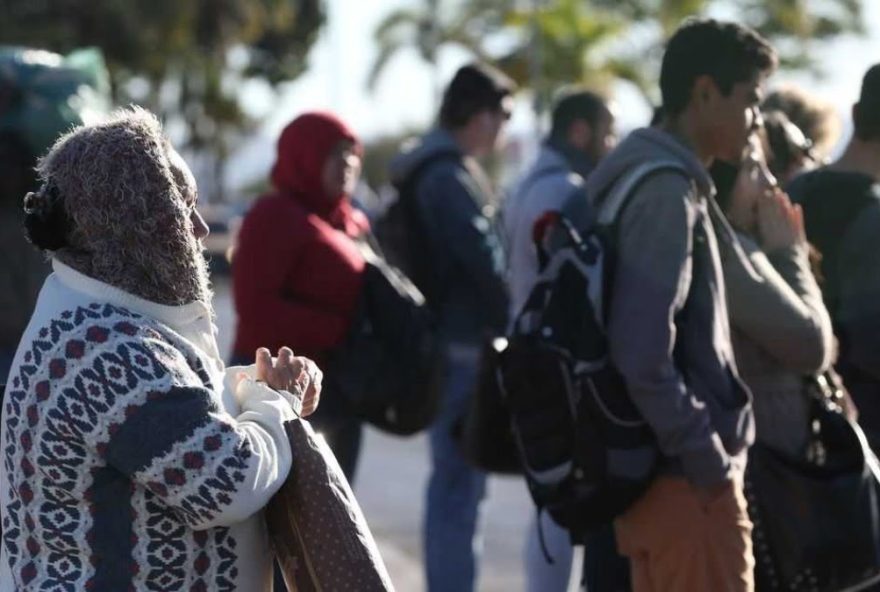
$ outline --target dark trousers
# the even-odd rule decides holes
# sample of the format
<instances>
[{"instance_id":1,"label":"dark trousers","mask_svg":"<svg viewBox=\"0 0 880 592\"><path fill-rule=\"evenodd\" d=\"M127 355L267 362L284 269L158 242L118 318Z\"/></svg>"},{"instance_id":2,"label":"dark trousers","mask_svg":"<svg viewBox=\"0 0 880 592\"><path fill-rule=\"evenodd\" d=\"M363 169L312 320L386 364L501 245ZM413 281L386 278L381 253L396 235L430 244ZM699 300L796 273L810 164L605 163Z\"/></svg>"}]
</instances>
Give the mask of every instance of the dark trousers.
<instances>
[{"instance_id":1,"label":"dark trousers","mask_svg":"<svg viewBox=\"0 0 880 592\"><path fill-rule=\"evenodd\" d=\"M628 559L618 553L614 529L612 523L590 532L584 539L584 564L581 588L587 592L630 592L631 588L630 567Z\"/></svg>"}]
</instances>

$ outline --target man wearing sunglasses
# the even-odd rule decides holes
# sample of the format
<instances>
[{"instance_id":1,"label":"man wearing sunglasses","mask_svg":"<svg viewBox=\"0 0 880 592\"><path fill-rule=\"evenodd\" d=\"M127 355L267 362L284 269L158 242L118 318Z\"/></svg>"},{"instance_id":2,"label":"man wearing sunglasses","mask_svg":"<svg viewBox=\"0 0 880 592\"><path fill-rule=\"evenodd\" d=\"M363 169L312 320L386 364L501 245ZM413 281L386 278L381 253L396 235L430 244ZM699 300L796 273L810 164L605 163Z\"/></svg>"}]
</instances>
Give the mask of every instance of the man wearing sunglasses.
<instances>
[{"instance_id":1,"label":"man wearing sunglasses","mask_svg":"<svg viewBox=\"0 0 880 592\"><path fill-rule=\"evenodd\" d=\"M408 200L411 217L407 232L413 269L407 269L437 316L439 333L446 345L446 378L440 412L430 430L432 470L428 487L424 535L428 589L467 592L475 587L477 555L474 542L478 520L478 505L484 494L485 474L466 463L452 434L453 425L464 415L476 380L480 344L484 336L505 331L508 301L504 280L504 253L493 221L495 200L490 182L476 159L490 155L498 148L500 132L511 113L514 84L497 70L480 63L461 67L444 92L437 128L403 151L391 164L391 180L399 188L399 200Z\"/></svg>"}]
</instances>

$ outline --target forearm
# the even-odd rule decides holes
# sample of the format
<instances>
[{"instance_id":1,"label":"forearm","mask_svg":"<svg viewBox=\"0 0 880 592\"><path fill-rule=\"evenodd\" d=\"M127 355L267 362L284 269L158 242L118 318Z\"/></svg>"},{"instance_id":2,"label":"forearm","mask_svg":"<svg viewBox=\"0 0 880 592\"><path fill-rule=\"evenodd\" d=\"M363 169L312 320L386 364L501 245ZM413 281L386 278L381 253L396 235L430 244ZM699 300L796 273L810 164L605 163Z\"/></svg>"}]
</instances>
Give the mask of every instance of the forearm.
<instances>
[{"instance_id":1,"label":"forearm","mask_svg":"<svg viewBox=\"0 0 880 592\"><path fill-rule=\"evenodd\" d=\"M725 256L723 264L731 324L776 359L780 364L793 371L812 374L829 366L834 354L834 338L829 316L824 306L818 286L811 275L805 249L797 247L773 253L773 262L752 244L747 258L741 258L732 253Z\"/></svg>"}]
</instances>

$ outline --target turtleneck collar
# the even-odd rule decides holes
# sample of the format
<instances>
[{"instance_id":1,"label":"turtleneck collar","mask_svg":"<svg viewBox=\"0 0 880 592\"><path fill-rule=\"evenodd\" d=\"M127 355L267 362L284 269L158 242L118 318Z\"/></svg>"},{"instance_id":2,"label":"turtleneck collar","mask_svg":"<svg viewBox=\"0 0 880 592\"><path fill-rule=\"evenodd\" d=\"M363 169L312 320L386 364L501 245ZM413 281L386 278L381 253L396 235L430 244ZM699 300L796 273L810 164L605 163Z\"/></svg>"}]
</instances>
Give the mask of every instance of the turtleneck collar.
<instances>
[{"instance_id":1,"label":"turtleneck collar","mask_svg":"<svg viewBox=\"0 0 880 592\"><path fill-rule=\"evenodd\" d=\"M69 288L99 300L128 309L133 312L155 319L176 330L189 324L200 318L212 318L212 310L207 304L200 301L196 301L179 306L165 305L150 301L131 294L113 286L92 278L53 258L52 263L53 270L61 282Z\"/></svg>"}]
</instances>

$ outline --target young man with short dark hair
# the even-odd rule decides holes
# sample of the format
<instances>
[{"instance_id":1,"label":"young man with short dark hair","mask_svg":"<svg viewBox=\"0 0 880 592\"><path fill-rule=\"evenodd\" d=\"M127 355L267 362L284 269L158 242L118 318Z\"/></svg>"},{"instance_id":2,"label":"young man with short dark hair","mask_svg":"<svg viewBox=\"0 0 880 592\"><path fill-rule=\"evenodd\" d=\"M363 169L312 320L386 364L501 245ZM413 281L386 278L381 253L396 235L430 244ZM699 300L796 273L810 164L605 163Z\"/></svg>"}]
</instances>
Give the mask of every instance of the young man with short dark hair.
<instances>
[{"instance_id":1,"label":"young man with short dark hair","mask_svg":"<svg viewBox=\"0 0 880 592\"><path fill-rule=\"evenodd\" d=\"M803 208L807 239L821 252L822 290L840 345L838 369L859 411L859 420L874 451L880 451L880 255L880 121L880 63L870 68L864 76L859 100L852 108L854 134L840 159L828 166L795 178L787 189L791 198Z\"/></svg>"},{"instance_id":2,"label":"young man with short dark hair","mask_svg":"<svg viewBox=\"0 0 880 592\"><path fill-rule=\"evenodd\" d=\"M657 437L662 459L657 476L643 497L614 522L620 551L630 558L635 592L670 590L753 590L751 528L742 486L747 449L755 436L749 393L739 379L732 349L716 233L710 214L714 189L707 169L716 157L736 162L744 150L750 133L758 124L762 81L776 66L776 53L762 37L744 26L712 20L688 20L672 36L664 55L660 78L664 117L655 127L637 130L601 163L587 181L587 193L598 202L629 172L647 162L667 162L671 165L646 177L635 189L618 219L615 269L608 326L612 360L622 374L631 397Z\"/></svg>"},{"instance_id":3,"label":"young man with short dark hair","mask_svg":"<svg viewBox=\"0 0 880 592\"><path fill-rule=\"evenodd\" d=\"M469 592L475 586L477 561L475 546L479 504L484 494L486 474L466 463L452 434L454 425L464 416L475 384L481 341L488 335L497 335L506 329L508 300L504 279L504 259L501 241L495 229L492 210L495 202L490 182L475 158L487 156L497 149L499 133L511 114L513 83L495 69L479 63L461 67L447 88L440 109L439 126L398 156L391 164L391 178L399 188L411 183L419 223L414 231L423 246L424 261L419 262L420 287L437 316L440 335L446 343L447 369L441 411L429 433L433 468L428 486L424 532L425 558L429 591Z\"/></svg>"}]
</instances>

